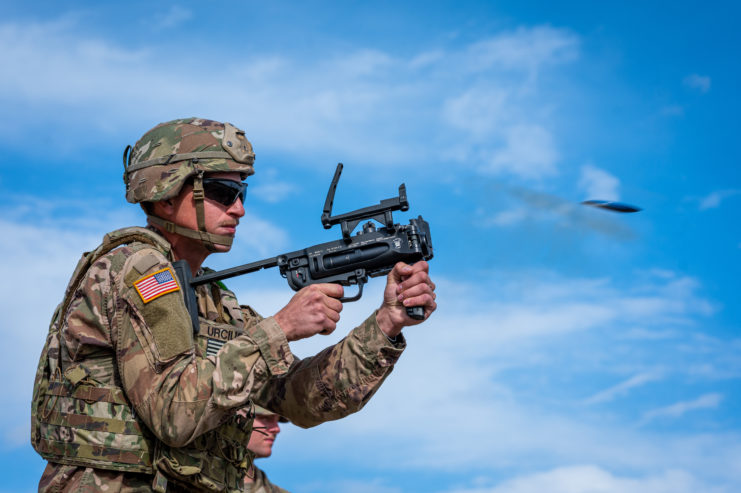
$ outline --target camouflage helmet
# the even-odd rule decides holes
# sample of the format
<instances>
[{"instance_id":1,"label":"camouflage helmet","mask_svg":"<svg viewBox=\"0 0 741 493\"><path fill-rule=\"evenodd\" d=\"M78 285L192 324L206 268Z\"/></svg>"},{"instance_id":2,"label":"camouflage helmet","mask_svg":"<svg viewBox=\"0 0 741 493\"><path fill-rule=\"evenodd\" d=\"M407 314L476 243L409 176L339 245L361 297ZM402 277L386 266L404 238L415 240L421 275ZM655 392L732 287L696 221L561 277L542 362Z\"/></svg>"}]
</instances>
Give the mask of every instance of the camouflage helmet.
<instances>
[{"instance_id":1,"label":"camouflage helmet","mask_svg":"<svg viewBox=\"0 0 741 493\"><path fill-rule=\"evenodd\" d=\"M256 416L266 416L277 415L277 413L275 413L269 410L258 405L254 405L254 412ZM290 421L286 418L278 414L279 418L279 422L284 423L286 423Z\"/></svg>"},{"instance_id":2,"label":"camouflage helmet","mask_svg":"<svg viewBox=\"0 0 741 493\"><path fill-rule=\"evenodd\" d=\"M198 118L185 118L162 123L147 132L132 148L128 147L124 153L124 181L126 185L126 200L132 203L154 202L171 198L177 196L185 182L194 175L212 172L240 172L243 178L254 173L253 165L255 157L251 144L246 138L244 132L231 124Z\"/></svg>"},{"instance_id":3,"label":"camouflage helmet","mask_svg":"<svg viewBox=\"0 0 741 493\"><path fill-rule=\"evenodd\" d=\"M127 146L124 152L124 181L126 185L126 200L132 203L146 203L166 200L177 196L186 182L193 178L195 207L197 216L198 230L194 230L153 215L150 209L144 207L149 222L169 232L199 240L211 251L217 251L216 245L231 246L234 237L214 234L207 231L205 220L203 178L206 173L221 172L240 172L242 180L255 172L253 166L255 156L252 148L243 131L230 124L197 118L186 118L159 124L145 134L133 147Z\"/></svg>"}]
</instances>

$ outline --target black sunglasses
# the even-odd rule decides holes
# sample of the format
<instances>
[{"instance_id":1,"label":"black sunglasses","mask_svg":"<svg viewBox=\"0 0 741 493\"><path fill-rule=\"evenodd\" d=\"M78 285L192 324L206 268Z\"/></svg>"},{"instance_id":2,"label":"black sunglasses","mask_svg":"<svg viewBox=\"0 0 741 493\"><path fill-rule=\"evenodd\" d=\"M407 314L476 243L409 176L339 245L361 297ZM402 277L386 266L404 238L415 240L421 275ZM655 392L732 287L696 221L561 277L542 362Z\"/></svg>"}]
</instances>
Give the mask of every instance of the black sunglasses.
<instances>
[{"instance_id":1,"label":"black sunglasses","mask_svg":"<svg viewBox=\"0 0 741 493\"><path fill-rule=\"evenodd\" d=\"M203 178L202 182L204 190L205 197L226 206L230 206L235 203L239 198L243 204L248 184L243 182L239 182L231 180L215 178Z\"/></svg>"}]
</instances>

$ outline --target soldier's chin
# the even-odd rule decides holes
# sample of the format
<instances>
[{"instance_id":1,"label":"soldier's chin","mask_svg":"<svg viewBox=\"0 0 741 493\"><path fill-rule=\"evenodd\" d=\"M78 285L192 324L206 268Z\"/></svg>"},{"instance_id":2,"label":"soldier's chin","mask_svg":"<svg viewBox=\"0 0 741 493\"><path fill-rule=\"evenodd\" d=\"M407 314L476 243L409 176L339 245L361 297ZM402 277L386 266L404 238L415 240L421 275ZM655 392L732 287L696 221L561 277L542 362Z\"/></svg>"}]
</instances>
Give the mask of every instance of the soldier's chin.
<instances>
[{"instance_id":1,"label":"soldier's chin","mask_svg":"<svg viewBox=\"0 0 741 493\"><path fill-rule=\"evenodd\" d=\"M232 248L233 244L229 245L226 245L213 242L212 247L211 247L213 252L218 253L224 253L229 252ZM235 237L232 235L226 235L228 236Z\"/></svg>"},{"instance_id":2,"label":"soldier's chin","mask_svg":"<svg viewBox=\"0 0 741 493\"><path fill-rule=\"evenodd\" d=\"M214 253L225 253L230 251L232 247L233 246L222 245L218 244L214 244L213 249Z\"/></svg>"}]
</instances>

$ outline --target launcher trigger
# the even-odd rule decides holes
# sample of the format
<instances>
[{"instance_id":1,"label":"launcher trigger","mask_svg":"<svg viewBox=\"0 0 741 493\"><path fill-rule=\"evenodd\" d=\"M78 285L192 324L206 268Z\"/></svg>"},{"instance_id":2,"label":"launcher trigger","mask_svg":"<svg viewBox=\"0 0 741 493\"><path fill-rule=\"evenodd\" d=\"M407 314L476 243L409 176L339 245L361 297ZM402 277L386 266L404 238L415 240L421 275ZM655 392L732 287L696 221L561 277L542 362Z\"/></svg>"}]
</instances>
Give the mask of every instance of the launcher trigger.
<instances>
[{"instance_id":1,"label":"launcher trigger","mask_svg":"<svg viewBox=\"0 0 741 493\"><path fill-rule=\"evenodd\" d=\"M356 295L351 297L343 297L338 300L344 303L345 302L351 302L359 300L361 298L365 281L361 281L357 283L358 287L358 291Z\"/></svg>"}]
</instances>

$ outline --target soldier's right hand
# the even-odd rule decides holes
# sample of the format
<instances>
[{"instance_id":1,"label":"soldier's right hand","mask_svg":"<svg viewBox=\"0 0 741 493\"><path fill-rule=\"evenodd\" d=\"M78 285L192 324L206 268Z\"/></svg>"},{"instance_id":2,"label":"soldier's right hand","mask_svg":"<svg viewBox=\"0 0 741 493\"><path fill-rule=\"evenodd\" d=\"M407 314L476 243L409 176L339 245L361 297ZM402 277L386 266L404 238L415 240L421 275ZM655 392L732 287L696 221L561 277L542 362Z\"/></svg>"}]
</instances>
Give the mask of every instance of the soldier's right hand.
<instances>
[{"instance_id":1,"label":"soldier's right hand","mask_svg":"<svg viewBox=\"0 0 741 493\"><path fill-rule=\"evenodd\" d=\"M273 316L284 332L288 341L292 341L310 337L318 333L326 335L332 333L336 328L343 306L339 299L344 295L344 288L337 284L326 283L307 286L296 293L286 306Z\"/></svg>"}]
</instances>

